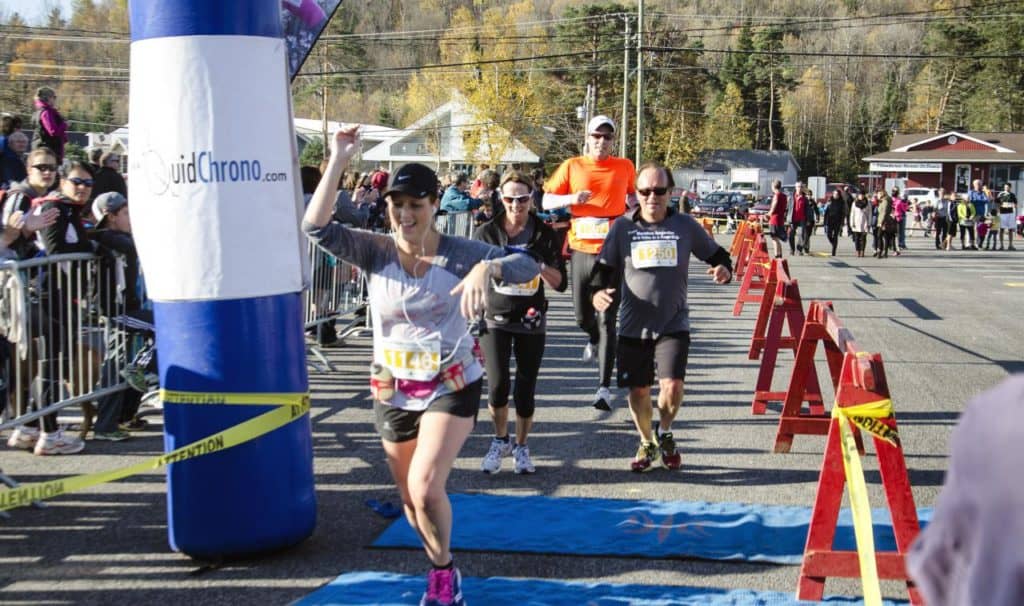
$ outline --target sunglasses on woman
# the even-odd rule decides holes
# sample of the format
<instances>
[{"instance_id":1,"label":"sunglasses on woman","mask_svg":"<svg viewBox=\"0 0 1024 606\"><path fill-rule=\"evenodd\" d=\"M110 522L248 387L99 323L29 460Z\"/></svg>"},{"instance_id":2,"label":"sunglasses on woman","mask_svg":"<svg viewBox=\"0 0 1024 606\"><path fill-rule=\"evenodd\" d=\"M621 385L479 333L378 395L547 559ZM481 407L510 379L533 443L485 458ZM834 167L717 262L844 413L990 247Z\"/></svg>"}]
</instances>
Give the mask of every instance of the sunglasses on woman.
<instances>
[{"instance_id":1,"label":"sunglasses on woman","mask_svg":"<svg viewBox=\"0 0 1024 606\"><path fill-rule=\"evenodd\" d=\"M530 194L525 195L515 196L503 196L502 198L503 202L508 204L519 203L527 203L532 199Z\"/></svg>"},{"instance_id":2,"label":"sunglasses on woman","mask_svg":"<svg viewBox=\"0 0 1024 606\"><path fill-rule=\"evenodd\" d=\"M56 166L52 164L37 164L32 166L32 168L40 172L56 172Z\"/></svg>"},{"instance_id":3,"label":"sunglasses on woman","mask_svg":"<svg viewBox=\"0 0 1024 606\"><path fill-rule=\"evenodd\" d=\"M92 187L94 183L93 179L85 178L72 177L67 180L76 186L81 186Z\"/></svg>"}]
</instances>

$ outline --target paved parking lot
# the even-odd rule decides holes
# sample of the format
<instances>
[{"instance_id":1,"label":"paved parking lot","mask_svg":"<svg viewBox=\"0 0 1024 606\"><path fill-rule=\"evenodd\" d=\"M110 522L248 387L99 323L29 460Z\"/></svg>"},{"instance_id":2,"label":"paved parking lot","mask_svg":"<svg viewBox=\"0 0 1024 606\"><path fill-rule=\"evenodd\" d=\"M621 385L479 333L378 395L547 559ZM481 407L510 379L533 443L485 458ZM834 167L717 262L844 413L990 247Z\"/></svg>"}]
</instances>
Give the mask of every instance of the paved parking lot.
<instances>
[{"instance_id":1,"label":"paved parking lot","mask_svg":"<svg viewBox=\"0 0 1024 606\"><path fill-rule=\"evenodd\" d=\"M326 352L336 372L312 372L314 448L320 519L314 536L294 549L259 559L210 565L168 551L163 473L146 474L54 500L46 509L20 509L0 523L0 604L129 604L180 602L210 604L285 604L303 596L345 571L371 570L421 574L427 561L417 550L375 550L367 547L388 523L363 504L365 499L396 500L373 427L366 380L370 339L361 336ZM538 471L534 476L484 475L478 469L492 430L485 411L450 479L452 492L812 505L824 438L798 436L789 455L770 454L778 406L763 417L750 416L749 407L758 364L745 356L756 310L752 305L739 319L730 316L737 285L711 285L699 263L693 265L690 288L694 331L684 406L675 432L683 452L683 471L633 475L627 468L637 444L621 392L609 414L590 408L597 372L579 361L583 339L573 322L568 294L553 297L548 345L541 371L535 427L530 443ZM853 258L851 241L844 240L838 257L809 256L790 259L804 299L828 299L864 349L883 354L918 507L932 505L944 477L948 435L967 399L1014 372L1023 372L1024 252L937 252L929 239L915 237L908 255L883 260ZM793 591L797 567L678 559L633 559L460 552L457 557L464 574ZM81 456L46 459L4 449L0 454L0 468L25 483L131 464L161 451L161 435L151 431L134 440L117 444L92 442ZM870 457L865 461L873 506L883 505L876 466ZM829 582L827 593L857 594L856 581ZM792 355L782 354L776 389L783 389ZM882 585L888 596L903 597L897 584ZM509 518L508 533L529 532ZM819 234L811 246L824 250L826 240Z\"/></svg>"}]
</instances>

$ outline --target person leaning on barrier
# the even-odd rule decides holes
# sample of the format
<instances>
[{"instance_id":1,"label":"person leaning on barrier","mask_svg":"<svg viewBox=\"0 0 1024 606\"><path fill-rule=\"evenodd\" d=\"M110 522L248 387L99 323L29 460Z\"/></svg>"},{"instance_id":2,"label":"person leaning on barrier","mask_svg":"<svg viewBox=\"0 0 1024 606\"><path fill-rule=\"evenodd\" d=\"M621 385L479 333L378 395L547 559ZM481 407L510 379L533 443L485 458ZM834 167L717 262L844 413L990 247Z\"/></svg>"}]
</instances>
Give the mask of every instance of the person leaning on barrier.
<instances>
[{"instance_id":1,"label":"person leaning on barrier","mask_svg":"<svg viewBox=\"0 0 1024 606\"><path fill-rule=\"evenodd\" d=\"M77 261L65 271L49 271L43 280L38 304L42 309L33 310L44 342L47 357L42 364L44 370L40 377L42 388L39 399L44 406L56 402L61 391L60 379L82 378L93 374L74 368L70 364L90 365L98 369L102 360L97 348L87 343L80 349L85 359L78 359L70 353L78 346L81 307L74 305L88 283L84 271L85 265ZM38 232L39 245L47 256L74 253L91 253L94 249L83 223L83 211L88 202L93 182L90 166L72 161L63 168L63 177L58 189L32 201L33 212L46 213L57 209L56 221ZM43 416L42 432L34 431L32 427L19 427L11 437L7 445L17 448L32 448L36 455L53 455L74 454L84 450L84 440L66 433L57 423L57 413Z\"/></svg>"},{"instance_id":2,"label":"person leaning on barrier","mask_svg":"<svg viewBox=\"0 0 1024 606\"><path fill-rule=\"evenodd\" d=\"M1019 480L1021 446L1024 442L1024 374L1016 374L973 399L967 406L951 436L949 467L930 522L918 536L907 556L907 571L929 606L1003 606L1024 604L1024 509L1024 485Z\"/></svg>"},{"instance_id":3,"label":"person leaning on barrier","mask_svg":"<svg viewBox=\"0 0 1024 606\"><path fill-rule=\"evenodd\" d=\"M476 229L473 238L493 245L529 251L541 260L539 275L524 284L492 283L489 289L485 317L487 332L480 336L488 380L488 406L495 428L495 435L481 464L482 472L493 474L500 470L502 457L512 455L516 474L535 472L527 442L534 415L537 378L545 346L547 306L544 285L563 293L567 284L564 263L554 230L538 218L532 208L532 179L517 171L509 171L502 176L500 184L501 208L494 218ZM509 391L514 393L516 416L516 429L514 442L508 432ZM513 390L510 374L510 358L514 353L516 362L516 376Z\"/></svg>"},{"instance_id":4,"label":"person leaning on barrier","mask_svg":"<svg viewBox=\"0 0 1024 606\"><path fill-rule=\"evenodd\" d=\"M611 411L612 395L609 389L616 353L616 319L619 297L615 295L606 310L601 312L595 310L590 296L589 279L612 222L635 204L635 167L629 159L612 156L616 127L614 122L606 116L596 116L588 123L585 155L571 158L563 162L545 184L544 209L550 211L567 207L572 217L567 239L572 252L571 265L572 294L576 323L589 337L581 356L585 363L597 358L599 366L599 385L592 405L599 410Z\"/></svg>"},{"instance_id":5,"label":"person leaning on barrier","mask_svg":"<svg viewBox=\"0 0 1024 606\"><path fill-rule=\"evenodd\" d=\"M621 302L617 355L617 379L620 387L629 389L628 402L636 428L640 435L640 445L630 467L635 472L646 472L659 464L673 470L681 467L681 457L676 448L671 425L682 402L685 374L690 343L690 325L687 298L689 259L691 254L711 266L707 272L718 285L732 280L732 264L728 252L716 243L693 218L667 208L674 181L670 171L656 163L642 166L636 184L640 207L613 224L594 268L590 282L594 308L602 311L610 308L614 297L621 291ZM656 373L659 387L657 406L660 415L657 436L652 429L651 387Z\"/></svg>"},{"instance_id":6,"label":"person leaning on barrier","mask_svg":"<svg viewBox=\"0 0 1024 606\"><path fill-rule=\"evenodd\" d=\"M51 209L44 213L32 210L32 200L42 197L57 187L57 168L56 157L52 151L41 147L30 152L27 158L28 175L25 180L11 185L3 200L3 222L5 233L6 246L13 252L16 258L27 259L36 256L40 252L37 243L37 231L55 222L59 213L58 209Z\"/></svg>"},{"instance_id":7,"label":"person leaning on barrier","mask_svg":"<svg viewBox=\"0 0 1024 606\"><path fill-rule=\"evenodd\" d=\"M96 198L91 208L97 225L90 235L97 244L100 257L97 280L98 284L98 306L100 313L109 318L120 314L150 324L154 322L152 311L143 309L137 291L140 269L138 256L131 230L130 214L127 199L118 192L108 192ZM93 428L95 440L120 441L130 437L128 431L143 429L148 425L143 419L135 419L143 393L146 389L145 377L146 369L128 363L126 351L123 358L105 360L100 374L103 388L118 382L116 370L119 365L125 367L121 374L133 389L119 391L100 398L97 403L97 417ZM151 349L146 357L151 366L156 357Z\"/></svg>"},{"instance_id":8,"label":"person leaning on barrier","mask_svg":"<svg viewBox=\"0 0 1024 606\"><path fill-rule=\"evenodd\" d=\"M467 320L475 320L482 311L491 279L525 283L541 270L528 254L512 252L477 241L443 235L435 227L437 176L430 168L418 163L406 164L392 174L385 196L393 229L391 236L350 229L329 221L338 178L359 146L358 126L345 126L332 137L329 167L304 215L302 229L313 240L343 260L362 269L368 277L369 311L372 317L374 351L370 382L377 429L409 523L421 538L431 564L424 604L438 603L440 593L457 597L452 603L462 604L460 574L453 564L450 548L452 513L445 486L456 458L473 428L480 406L483 369L475 354Z\"/></svg>"}]
</instances>

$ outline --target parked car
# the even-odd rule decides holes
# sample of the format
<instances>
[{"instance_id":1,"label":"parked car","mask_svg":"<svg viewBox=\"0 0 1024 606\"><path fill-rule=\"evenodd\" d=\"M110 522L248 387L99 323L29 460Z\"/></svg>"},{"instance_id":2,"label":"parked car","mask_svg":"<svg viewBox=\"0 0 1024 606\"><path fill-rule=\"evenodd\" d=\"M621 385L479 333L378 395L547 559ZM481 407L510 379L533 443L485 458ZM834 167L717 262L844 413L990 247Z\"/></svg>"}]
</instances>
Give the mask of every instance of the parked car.
<instances>
[{"instance_id":1,"label":"parked car","mask_svg":"<svg viewBox=\"0 0 1024 606\"><path fill-rule=\"evenodd\" d=\"M747 218L752 220L756 219L762 221L768 221L768 215L771 205L773 196L769 195L767 196L762 196L756 200L754 204L750 208L748 212Z\"/></svg>"},{"instance_id":2,"label":"parked car","mask_svg":"<svg viewBox=\"0 0 1024 606\"><path fill-rule=\"evenodd\" d=\"M686 213L690 213L694 205L699 199L696 193L687 190L681 187L676 187L671 190L670 197L669 206L682 212ZM682 202L682 207L680 210L680 202Z\"/></svg>"},{"instance_id":3,"label":"parked car","mask_svg":"<svg viewBox=\"0 0 1024 606\"><path fill-rule=\"evenodd\" d=\"M919 203L934 206L938 203L939 197L937 189L920 187L908 187L902 192L904 199L909 201L916 198Z\"/></svg>"},{"instance_id":4,"label":"parked car","mask_svg":"<svg viewBox=\"0 0 1024 606\"><path fill-rule=\"evenodd\" d=\"M856 185L838 182L826 184L826 189L824 197L820 198L817 202L821 202L828 199L837 188L845 186L848 187L851 195L855 196L861 192L860 188Z\"/></svg>"},{"instance_id":5,"label":"parked car","mask_svg":"<svg viewBox=\"0 0 1024 606\"><path fill-rule=\"evenodd\" d=\"M738 219L746 219L752 202L743 193L732 191L717 191L705 196L693 210L693 215L722 219L732 215Z\"/></svg>"}]
</instances>

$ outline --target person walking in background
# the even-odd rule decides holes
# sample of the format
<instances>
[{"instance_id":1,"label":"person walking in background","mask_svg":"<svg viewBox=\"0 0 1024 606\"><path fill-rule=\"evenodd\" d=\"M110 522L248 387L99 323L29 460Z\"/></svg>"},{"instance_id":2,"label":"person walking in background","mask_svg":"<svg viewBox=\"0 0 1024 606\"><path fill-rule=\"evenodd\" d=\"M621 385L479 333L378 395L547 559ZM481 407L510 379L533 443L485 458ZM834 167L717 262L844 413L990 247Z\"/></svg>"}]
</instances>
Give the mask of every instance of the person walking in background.
<instances>
[{"instance_id":1,"label":"person walking in background","mask_svg":"<svg viewBox=\"0 0 1024 606\"><path fill-rule=\"evenodd\" d=\"M591 284L593 305L599 312L609 309L617 292L621 291L617 377L619 388L629 388L628 401L633 420L640 437L640 445L630 465L632 472L646 472L661 464L669 470L679 470L682 460L672 433L672 425L682 402L691 331L687 298L690 255L710 265L707 272L718 285L728 283L733 276L729 253L716 243L693 218L668 207L674 180L670 171L660 164L650 163L641 167L636 184L639 207L613 224L593 271ZM652 426L652 405L651 388L657 375L659 391L656 407L659 413L657 434Z\"/></svg>"},{"instance_id":2,"label":"person walking in background","mask_svg":"<svg viewBox=\"0 0 1024 606\"><path fill-rule=\"evenodd\" d=\"M852 232L850 222L850 215L855 197L851 191L850 186L844 184L839 188L841 191L841 196L843 200L844 212L844 223L847 228L847 235L852 235Z\"/></svg>"},{"instance_id":3,"label":"person walking in background","mask_svg":"<svg viewBox=\"0 0 1024 606\"><path fill-rule=\"evenodd\" d=\"M887 258L889 251L895 248L896 223L892 213L893 211L893 201L883 190L879 192L877 212L877 228L880 248L876 251L874 256L880 258Z\"/></svg>"},{"instance_id":4,"label":"person walking in background","mask_svg":"<svg viewBox=\"0 0 1024 606\"><path fill-rule=\"evenodd\" d=\"M812 200L808 190L798 187L794 195L795 200L793 210L792 222L794 229L794 235L798 238L796 246L799 255L810 254L810 242L812 231L816 224L818 214L817 207Z\"/></svg>"},{"instance_id":5,"label":"person walking in background","mask_svg":"<svg viewBox=\"0 0 1024 606\"><path fill-rule=\"evenodd\" d=\"M824 215L824 224L826 237L831 245L831 256L835 256L844 224L849 222L845 210L845 203L840 192L837 188L832 193L825 210Z\"/></svg>"},{"instance_id":6,"label":"person walking in background","mask_svg":"<svg viewBox=\"0 0 1024 606\"><path fill-rule=\"evenodd\" d=\"M787 236L785 227L788 202L786 196L782 191L782 185L781 180L775 179L772 184L773 193L771 205L768 212L769 218L769 233L772 240L774 256L776 258L782 258L782 241L786 240Z\"/></svg>"},{"instance_id":7,"label":"person walking in background","mask_svg":"<svg viewBox=\"0 0 1024 606\"><path fill-rule=\"evenodd\" d=\"M788 204L786 210L786 232L789 244L791 257L797 254L796 248L799 238L799 229L794 223L793 218L797 195L802 190L803 184L797 181L793 192L788 199Z\"/></svg>"},{"instance_id":8,"label":"person walking in background","mask_svg":"<svg viewBox=\"0 0 1024 606\"><path fill-rule=\"evenodd\" d=\"M494 218L477 228L472 238L497 246L527 251L540 260L540 274L524 284L492 283L489 288L485 317L487 331L480 337L488 381L488 406L495 429L495 435L481 464L481 471L491 474L499 473L502 457L512 455L515 474L529 474L535 471L527 441L534 417L537 379L545 346L547 307L545 286L564 293L567 285L567 278L559 244L553 229L538 218L532 208L532 179L518 171L509 171L502 176L499 188L501 204ZM509 398L510 390L514 395L516 418L514 441L508 431ZM514 353L516 364L514 389L510 374L510 359Z\"/></svg>"},{"instance_id":9,"label":"person walking in background","mask_svg":"<svg viewBox=\"0 0 1024 606\"><path fill-rule=\"evenodd\" d=\"M946 194L944 190L940 189L938 199L933 213L935 229L935 241L936 249L945 250L950 250L952 245L952 239L955 228L955 205L950 195Z\"/></svg>"},{"instance_id":10,"label":"person walking in background","mask_svg":"<svg viewBox=\"0 0 1024 606\"><path fill-rule=\"evenodd\" d=\"M56 156L58 166L63 162L65 145L68 139L67 135L68 125L58 110L55 105L57 97L54 91L47 87L42 87L37 90L34 105L36 109L33 118L34 133L35 137L32 144L33 148L45 147L53 151Z\"/></svg>"},{"instance_id":11,"label":"person walking in background","mask_svg":"<svg viewBox=\"0 0 1024 606\"><path fill-rule=\"evenodd\" d=\"M595 116L587 126L586 155L567 159L545 183L546 191L543 201L545 211L568 207L572 219L567 237L572 253L571 268L574 312L577 323L587 335L588 341L584 348L583 359L587 363L597 357L599 365L599 383L593 404L599 410L611 410L612 397L610 387L615 356L618 295L614 295L605 311L596 311L591 300L589 284L591 274L612 222L635 204L635 167L629 159L611 156L617 126L608 116Z\"/></svg>"},{"instance_id":12,"label":"person walking in background","mask_svg":"<svg viewBox=\"0 0 1024 606\"><path fill-rule=\"evenodd\" d=\"M857 257L864 257L868 232L870 228L871 212L871 206L864 193L859 193L855 198L852 205L849 219L850 227Z\"/></svg>"},{"instance_id":13,"label":"person walking in background","mask_svg":"<svg viewBox=\"0 0 1024 606\"><path fill-rule=\"evenodd\" d=\"M878 257L881 249L882 239L882 233L878 215L878 211L881 198L884 194L883 190L879 188L872 197L870 201L871 207L871 213L870 222L872 237L872 247L874 252L873 256Z\"/></svg>"},{"instance_id":14,"label":"person walking in background","mask_svg":"<svg viewBox=\"0 0 1024 606\"><path fill-rule=\"evenodd\" d=\"M1013 240L1016 229L1018 202L1017 198L1013 192L1010 183L1005 183L997 198L997 203L999 215L999 250L1004 250L1004 233L1008 239L1008 250L1016 250L1013 244Z\"/></svg>"},{"instance_id":15,"label":"person walking in background","mask_svg":"<svg viewBox=\"0 0 1024 606\"><path fill-rule=\"evenodd\" d=\"M332 137L330 163L305 213L301 228L310 238L347 263L360 267L368 276L368 297L373 329L373 359L370 383L377 429L410 526L419 534L431 565L421 605L464 605L460 573L454 564L450 547L453 515L446 487L454 462L474 426L480 406L483 369L475 354L467 320L475 320L483 310L490 280L527 283L541 270L528 254L512 252L477 241L443 235L435 228L434 217L438 206L436 173L422 164L408 163L393 173L384 195L393 230L391 236L352 229L330 220L340 176L359 147L358 126L344 126Z\"/></svg>"},{"instance_id":16,"label":"person walking in background","mask_svg":"<svg viewBox=\"0 0 1024 606\"><path fill-rule=\"evenodd\" d=\"M906 220L909 209L909 204L900 194L899 188L893 188L892 193L893 215L896 225L897 234L895 252L898 257L901 253L901 251L906 250Z\"/></svg>"}]
</instances>

